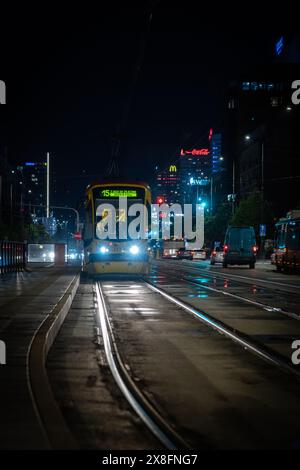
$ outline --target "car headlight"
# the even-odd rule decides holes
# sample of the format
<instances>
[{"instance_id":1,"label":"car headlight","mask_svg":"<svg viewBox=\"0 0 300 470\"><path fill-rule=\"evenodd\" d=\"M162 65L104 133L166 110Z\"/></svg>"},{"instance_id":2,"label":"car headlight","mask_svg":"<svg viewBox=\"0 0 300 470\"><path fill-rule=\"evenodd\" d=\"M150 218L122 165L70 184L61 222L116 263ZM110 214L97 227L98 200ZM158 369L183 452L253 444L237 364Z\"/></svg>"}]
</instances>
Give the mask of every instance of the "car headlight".
<instances>
[{"instance_id":1,"label":"car headlight","mask_svg":"<svg viewBox=\"0 0 300 470\"><path fill-rule=\"evenodd\" d=\"M101 246L100 248L100 252L103 254L108 252L109 251L108 248L104 247L106 246Z\"/></svg>"},{"instance_id":2,"label":"car headlight","mask_svg":"<svg viewBox=\"0 0 300 470\"><path fill-rule=\"evenodd\" d=\"M130 247L130 253L136 255L134 254L138 254L140 250L138 246L134 245Z\"/></svg>"}]
</instances>

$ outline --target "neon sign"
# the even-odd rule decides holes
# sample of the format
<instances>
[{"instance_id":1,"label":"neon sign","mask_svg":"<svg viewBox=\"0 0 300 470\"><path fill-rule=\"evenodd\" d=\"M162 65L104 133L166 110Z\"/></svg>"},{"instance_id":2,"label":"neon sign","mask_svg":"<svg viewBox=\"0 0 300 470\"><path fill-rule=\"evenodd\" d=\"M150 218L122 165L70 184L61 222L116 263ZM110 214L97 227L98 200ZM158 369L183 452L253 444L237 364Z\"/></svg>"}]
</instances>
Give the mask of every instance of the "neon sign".
<instances>
[{"instance_id":1,"label":"neon sign","mask_svg":"<svg viewBox=\"0 0 300 470\"><path fill-rule=\"evenodd\" d=\"M205 186L209 184L210 182L210 180L208 179L196 179L192 177L190 179L190 185Z\"/></svg>"},{"instance_id":2,"label":"neon sign","mask_svg":"<svg viewBox=\"0 0 300 470\"><path fill-rule=\"evenodd\" d=\"M210 127L209 134L209 138L208 136L210 142L211 138L212 140L213 131L212 127L211 129Z\"/></svg>"},{"instance_id":3,"label":"neon sign","mask_svg":"<svg viewBox=\"0 0 300 470\"><path fill-rule=\"evenodd\" d=\"M194 155L192 156L199 155L209 155L209 153L210 153L208 148L201 148L203 149L199 149L187 150L181 149L181 151L180 155L182 156L189 155Z\"/></svg>"},{"instance_id":4,"label":"neon sign","mask_svg":"<svg viewBox=\"0 0 300 470\"><path fill-rule=\"evenodd\" d=\"M170 165L169 170L170 174L172 172L177 172L177 168L176 165Z\"/></svg>"},{"instance_id":5,"label":"neon sign","mask_svg":"<svg viewBox=\"0 0 300 470\"><path fill-rule=\"evenodd\" d=\"M276 54L278 56L282 53L284 45L284 39L282 36L278 41L275 46Z\"/></svg>"}]
</instances>

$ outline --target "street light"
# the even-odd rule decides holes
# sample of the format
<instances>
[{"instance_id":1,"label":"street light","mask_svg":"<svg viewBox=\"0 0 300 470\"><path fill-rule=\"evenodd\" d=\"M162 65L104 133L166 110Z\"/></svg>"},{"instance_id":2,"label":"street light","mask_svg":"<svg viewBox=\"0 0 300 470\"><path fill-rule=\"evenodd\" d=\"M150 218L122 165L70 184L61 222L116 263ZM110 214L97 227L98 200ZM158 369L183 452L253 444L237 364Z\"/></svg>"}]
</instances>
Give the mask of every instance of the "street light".
<instances>
[{"instance_id":1,"label":"street light","mask_svg":"<svg viewBox=\"0 0 300 470\"><path fill-rule=\"evenodd\" d=\"M249 136L251 135L246 135L245 138L245 140L249 141L251 137Z\"/></svg>"}]
</instances>

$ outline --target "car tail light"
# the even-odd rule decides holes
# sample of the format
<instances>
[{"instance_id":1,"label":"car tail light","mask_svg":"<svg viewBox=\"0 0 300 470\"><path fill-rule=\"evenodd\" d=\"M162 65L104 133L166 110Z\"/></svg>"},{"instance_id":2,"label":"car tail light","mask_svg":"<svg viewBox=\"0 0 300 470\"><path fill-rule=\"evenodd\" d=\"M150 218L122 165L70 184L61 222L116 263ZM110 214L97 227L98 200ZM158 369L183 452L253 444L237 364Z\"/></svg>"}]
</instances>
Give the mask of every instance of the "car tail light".
<instances>
[{"instance_id":1,"label":"car tail light","mask_svg":"<svg viewBox=\"0 0 300 470\"><path fill-rule=\"evenodd\" d=\"M216 255L216 251L213 251L212 254L214 257Z\"/></svg>"},{"instance_id":2,"label":"car tail light","mask_svg":"<svg viewBox=\"0 0 300 470\"><path fill-rule=\"evenodd\" d=\"M253 246L253 252L256 253L257 253L258 250L257 246Z\"/></svg>"},{"instance_id":3,"label":"car tail light","mask_svg":"<svg viewBox=\"0 0 300 470\"><path fill-rule=\"evenodd\" d=\"M228 251L229 247L229 245L224 245L224 253L226 253Z\"/></svg>"}]
</instances>

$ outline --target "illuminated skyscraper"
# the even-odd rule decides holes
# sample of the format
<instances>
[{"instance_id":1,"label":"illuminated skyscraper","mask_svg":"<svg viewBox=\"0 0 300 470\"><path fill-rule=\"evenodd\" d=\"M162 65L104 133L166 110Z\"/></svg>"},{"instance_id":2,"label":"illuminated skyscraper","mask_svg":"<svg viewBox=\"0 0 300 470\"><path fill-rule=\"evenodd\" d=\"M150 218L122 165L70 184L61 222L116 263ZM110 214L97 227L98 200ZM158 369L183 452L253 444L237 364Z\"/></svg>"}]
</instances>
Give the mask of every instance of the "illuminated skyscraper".
<instances>
[{"instance_id":1,"label":"illuminated skyscraper","mask_svg":"<svg viewBox=\"0 0 300 470\"><path fill-rule=\"evenodd\" d=\"M199 197L206 198L206 194L209 190L209 186L211 171L211 161L210 152L208 148L188 150L182 149L179 159L179 169L181 193L181 199L182 203L195 203Z\"/></svg>"},{"instance_id":2,"label":"illuminated skyscraper","mask_svg":"<svg viewBox=\"0 0 300 470\"><path fill-rule=\"evenodd\" d=\"M167 168L163 170L158 172L156 178L156 187L154 192L155 198L162 198L164 203L170 204L180 202L180 178L177 164L170 164Z\"/></svg>"}]
</instances>

